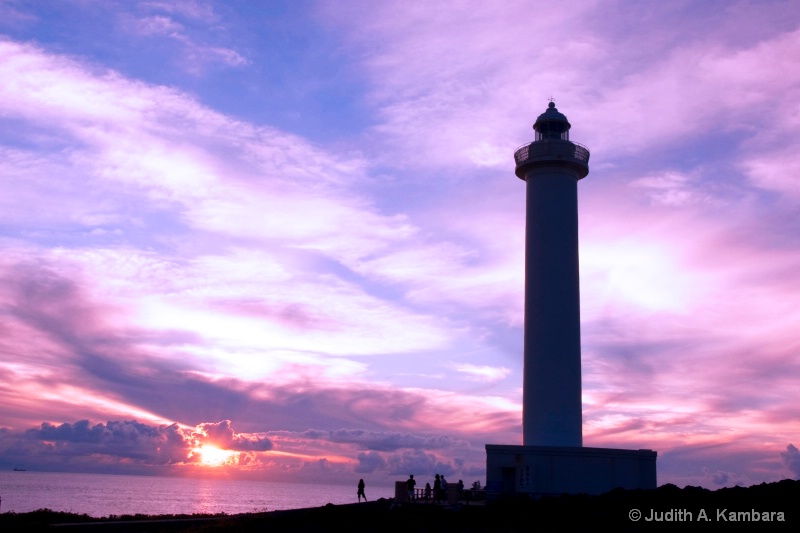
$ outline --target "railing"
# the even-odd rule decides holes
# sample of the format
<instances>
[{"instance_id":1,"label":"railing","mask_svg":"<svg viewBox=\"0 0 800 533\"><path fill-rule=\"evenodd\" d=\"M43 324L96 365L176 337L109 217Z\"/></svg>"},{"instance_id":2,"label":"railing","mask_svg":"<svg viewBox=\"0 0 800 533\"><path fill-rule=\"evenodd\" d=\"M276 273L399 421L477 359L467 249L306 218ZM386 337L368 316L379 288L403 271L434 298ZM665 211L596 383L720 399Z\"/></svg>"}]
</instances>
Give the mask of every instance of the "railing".
<instances>
[{"instance_id":1,"label":"railing","mask_svg":"<svg viewBox=\"0 0 800 533\"><path fill-rule=\"evenodd\" d=\"M438 494L433 490L426 492L426 488L415 488L414 495L414 501L418 502L433 503L445 503L452 499L452 503L459 502L463 502L467 504L471 502L485 502L486 494L486 489L465 489L458 491L456 485L451 489L449 484L447 489L452 493L447 495L446 491L440 489Z\"/></svg>"},{"instance_id":2,"label":"railing","mask_svg":"<svg viewBox=\"0 0 800 533\"><path fill-rule=\"evenodd\" d=\"M590 153L587 147L571 141L550 140L548 141L535 141L522 146L517 149L514 154L515 161L517 165L529 159L535 159L551 157L563 158L565 157L574 159L588 164Z\"/></svg>"}]
</instances>

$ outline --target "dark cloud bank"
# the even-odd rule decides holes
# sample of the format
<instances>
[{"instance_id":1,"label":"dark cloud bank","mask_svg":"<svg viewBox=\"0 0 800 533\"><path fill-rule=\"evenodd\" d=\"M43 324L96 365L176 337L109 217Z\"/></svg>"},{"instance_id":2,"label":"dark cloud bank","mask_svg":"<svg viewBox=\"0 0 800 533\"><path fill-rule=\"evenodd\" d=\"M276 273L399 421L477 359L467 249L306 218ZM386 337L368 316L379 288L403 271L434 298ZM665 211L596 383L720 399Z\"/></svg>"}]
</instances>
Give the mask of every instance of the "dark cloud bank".
<instances>
[{"instance_id":1,"label":"dark cloud bank","mask_svg":"<svg viewBox=\"0 0 800 533\"><path fill-rule=\"evenodd\" d=\"M228 421L202 424L195 429L181 428L178 424L164 425L150 425L134 421L111 421L93 424L88 419L73 423L53 424L46 422L37 427L19 433L6 428L0 430L0 465L6 468L21 467L44 470L122 473L170 473L170 466L176 467L197 464L201 459L195 450L204 444L239 452L265 451L273 448L272 441L265 436L235 434Z\"/></svg>"},{"instance_id":2,"label":"dark cloud bank","mask_svg":"<svg viewBox=\"0 0 800 533\"><path fill-rule=\"evenodd\" d=\"M272 479L275 474L282 478L290 472L294 479L335 479L343 475L407 476L410 472L423 476L435 473L479 479L483 477L482 452L466 442L453 437L343 429L333 431L309 430L300 432L278 431L270 433L236 433L230 420L200 424L193 428L182 427L177 424L165 425L146 424L136 421L112 421L98 423L82 420L72 423L53 424L46 422L35 428L17 432L7 428L0 429L0 468L8 469L18 467L36 470L131 474L185 474L190 471L201 474L202 455L196 451L203 446L213 446L236 453L236 458L229 466L244 474L263 473ZM303 450L333 444L339 446L338 454L352 457L349 463L337 463L326 458L324 453L317 459L288 457L261 453L279 449L281 440L290 441L293 448ZM463 458L464 453L474 455L469 462Z\"/></svg>"}]
</instances>

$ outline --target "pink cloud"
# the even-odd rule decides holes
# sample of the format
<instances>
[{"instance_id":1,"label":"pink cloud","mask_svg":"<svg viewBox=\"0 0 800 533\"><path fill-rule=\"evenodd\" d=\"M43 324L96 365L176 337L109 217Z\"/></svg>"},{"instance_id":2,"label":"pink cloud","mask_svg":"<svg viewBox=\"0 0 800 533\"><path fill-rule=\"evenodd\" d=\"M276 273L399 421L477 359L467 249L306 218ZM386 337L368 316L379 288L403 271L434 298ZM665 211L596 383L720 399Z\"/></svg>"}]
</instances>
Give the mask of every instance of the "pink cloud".
<instances>
[{"instance_id":1,"label":"pink cloud","mask_svg":"<svg viewBox=\"0 0 800 533\"><path fill-rule=\"evenodd\" d=\"M4 338L18 358L3 368L8 375L4 383L15 385L2 390L8 405L15 405L16 417L69 417L81 412L94 416L112 412L156 423L212 413L219 406L238 405L240 422L253 429L261 427L261 433L234 433L231 421L199 424L191 446L200 446L205 442L244 453L236 459L258 470L261 461L248 453L272 450L272 437L263 433L265 428L328 422L354 427L367 423L374 427L439 428L452 432L473 435L508 430L507 424L515 425L514 406L494 406L480 398L375 387L352 381L328 389L316 375L311 387L307 368L299 363L300 373L281 372L282 385L262 384L227 378L217 379L176 371L177 364L164 359L179 344L202 342L197 336L185 335L159 341L154 332L120 327L127 316L111 309L98 305L82 286L77 275L71 280L46 270L31 269L11 275L7 268L2 277L10 282L4 306L14 320L6 322L8 328L27 325L33 339L51 339L57 352L58 375L42 371L42 364L32 365L26 354L31 348L15 333ZM375 434L363 442L372 447L386 448L378 441L394 441L398 447L460 447L452 437L432 439L411 434L396 436ZM84 457L98 452L65 444L59 457L78 457L73 464L86 466ZM364 433L347 430L331 433L328 441L356 445ZM331 448L315 449L302 445L291 453L309 455L331 455ZM111 452L103 453L102 470L122 468ZM134 470L155 468L158 464L142 460ZM340 453L355 465L355 454L350 447ZM192 465L201 459L189 454L184 462ZM190 404L199 409L193 416L183 410ZM485 403L482 416L475 417L475 407ZM52 460L48 468L62 468L65 464ZM25 412L23 397L31 399L30 408ZM109 449L120 444L114 439L108 442ZM59 422L65 432L72 427ZM473 458L472 469L481 462ZM36 456L27 459L39 461Z\"/></svg>"},{"instance_id":2,"label":"pink cloud","mask_svg":"<svg viewBox=\"0 0 800 533\"><path fill-rule=\"evenodd\" d=\"M210 23L217 21L217 16L214 12L213 6L210 3L197 0L172 0L168 2L150 0L139 2L139 7L142 9L172 13L192 19Z\"/></svg>"},{"instance_id":3,"label":"pink cloud","mask_svg":"<svg viewBox=\"0 0 800 533\"><path fill-rule=\"evenodd\" d=\"M215 14L212 5L199 2L140 2L134 12L119 13L118 24L123 30L139 37L150 38L165 37L170 39L179 52L179 59L172 62L174 67L190 74L198 76L206 74L211 66L220 65L231 67L243 67L251 64L250 60L234 49L207 44L209 40L221 33L225 34L224 27L219 25L219 17ZM187 24L182 24L179 20L183 20ZM198 31L201 27L205 31Z\"/></svg>"},{"instance_id":4,"label":"pink cloud","mask_svg":"<svg viewBox=\"0 0 800 533\"><path fill-rule=\"evenodd\" d=\"M143 35L162 35L173 36L179 33L184 29L181 24L165 16L156 15L134 19L130 19L126 25L128 30Z\"/></svg>"},{"instance_id":5,"label":"pink cloud","mask_svg":"<svg viewBox=\"0 0 800 533\"><path fill-rule=\"evenodd\" d=\"M230 420L225 420L217 423L204 423L197 426L197 432L192 435L202 444L208 443L226 450L247 451L267 451L272 449L273 445L272 441L267 437L255 435L248 435L235 433L231 426Z\"/></svg>"},{"instance_id":6,"label":"pink cloud","mask_svg":"<svg viewBox=\"0 0 800 533\"><path fill-rule=\"evenodd\" d=\"M800 197L800 187L796 178L800 173L800 158L794 149L785 149L778 151L766 149L761 153L753 153L745 157L741 164L747 176L755 186L789 196L795 203Z\"/></svg>"}]
</instances>

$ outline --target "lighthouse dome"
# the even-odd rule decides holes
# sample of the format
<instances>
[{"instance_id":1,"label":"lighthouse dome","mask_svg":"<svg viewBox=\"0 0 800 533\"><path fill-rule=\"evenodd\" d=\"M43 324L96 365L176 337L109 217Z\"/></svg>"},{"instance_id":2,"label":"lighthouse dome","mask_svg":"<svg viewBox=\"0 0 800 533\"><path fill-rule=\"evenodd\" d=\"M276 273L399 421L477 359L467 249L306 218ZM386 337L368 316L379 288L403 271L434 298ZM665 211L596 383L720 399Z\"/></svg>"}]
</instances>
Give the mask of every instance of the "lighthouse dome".
<instances>
[{"instance_id":1,"label":"lighthouse dome","mask_svg":"<svg viewBox=\"0 0 800 533\"><path fill-rule=\"evenodd\" d=\"M548 140L552 139L569 140L569 130L571 126L566 117L556 109L555 103L551 101L548 105L548 109L538 117L532 128L536 131L536 140Z\"/></svg>"}]
</instances>

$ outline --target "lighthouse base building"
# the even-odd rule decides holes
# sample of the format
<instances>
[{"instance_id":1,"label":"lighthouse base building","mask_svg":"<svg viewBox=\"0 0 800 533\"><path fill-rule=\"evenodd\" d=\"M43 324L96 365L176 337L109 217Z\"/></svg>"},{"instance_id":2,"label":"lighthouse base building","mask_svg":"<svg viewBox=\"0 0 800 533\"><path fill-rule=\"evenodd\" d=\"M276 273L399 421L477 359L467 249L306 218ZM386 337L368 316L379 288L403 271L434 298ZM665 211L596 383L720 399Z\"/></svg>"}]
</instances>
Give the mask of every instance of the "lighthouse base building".
<instances>
[{"instance_id":1,"label":"lighthouse base building","mask_svg":"<svg viewBox=\"0 0 800 533\"><path fill-rule=\"evenodd\" d=\"M651 450L634 450L599 448L498 445L487 444L487 498L494 498L500 495L525 494L536 496L566 494L601 494L617 488L632 489L655 489L657 485L656 472L656 452Z\"/></svg>"},{"instance_id":2,"label":"lighthouse base building","mask_svg":"<svg viewBox=\"0 0 800 533\"><path fill-rule=\"evenodd\" d=\"M582 447L580 303L579 286L577 183L588 175L589 149L568 139L571 126L551 101L548 108L534 123L535 140L517 149L514 155L516 164L515 174L526 183L525 302L523 401L523 446L487 444L487 497L518 493L534 495L573 493L599 494L619 487L627 489L656 489L656 452L649 450L630 450Z\"/></svg>"}]
</instances>

